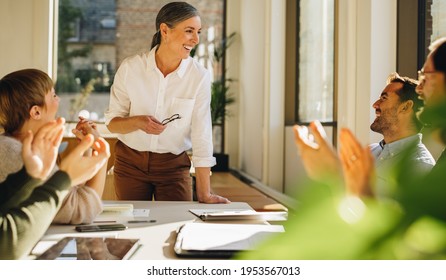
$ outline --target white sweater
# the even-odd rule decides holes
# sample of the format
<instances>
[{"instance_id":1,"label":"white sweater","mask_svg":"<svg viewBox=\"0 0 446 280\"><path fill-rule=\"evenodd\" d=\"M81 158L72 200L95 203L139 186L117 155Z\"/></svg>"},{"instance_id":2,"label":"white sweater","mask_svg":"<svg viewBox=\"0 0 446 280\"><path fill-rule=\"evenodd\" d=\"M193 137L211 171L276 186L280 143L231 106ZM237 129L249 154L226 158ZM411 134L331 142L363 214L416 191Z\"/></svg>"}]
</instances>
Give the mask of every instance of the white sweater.
<instances>
[{"instance_id":1,"label":"white sweater","mask_svg":"<svg viewBox=\"0 0 446 280\"><path fill-rule=\"evenodd\" d=\"M74 186L70 188L68 195L65 198L56 216L53 221L53 223L70 224L91 223L102 210L102 202L95 190L87 186ZM0 135L0 182L3 182L9 174L18 172L23 166L23 161L21 155L22 146L21 142L11 137ZM52 172L53 173L58 170L57 164Z\"/></svg>"}]
</instances>

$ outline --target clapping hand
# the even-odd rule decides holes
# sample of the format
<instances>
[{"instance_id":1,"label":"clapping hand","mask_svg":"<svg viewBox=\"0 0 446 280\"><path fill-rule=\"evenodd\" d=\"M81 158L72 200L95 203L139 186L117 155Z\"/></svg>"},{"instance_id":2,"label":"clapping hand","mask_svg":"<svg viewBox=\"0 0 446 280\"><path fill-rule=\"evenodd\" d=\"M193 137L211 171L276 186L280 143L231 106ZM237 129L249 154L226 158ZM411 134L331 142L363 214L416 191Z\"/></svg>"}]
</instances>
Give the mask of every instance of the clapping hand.
<instances>
[{"instance_id":1,"label":"clapping hand","mask_svg":"<svg viewBox=\"0 0 446 280\"><path fill-rule=\"evenodd\" d=\"M314 180L320 180L324 179L328 176L334 176L341 177L341 166L338 157L326 138L326 134L320 122L318 121L310 122L310 127L312 132L312 136L309 132L307 127L296 125L293 127L295 139L295 143L297 147L305 169L309 177Z\"/></svg>"},{"instance_id":2,"label":"clapping hand","mask_svg":"<svg viewBox=\"0 0 446 280\"><path fill-rule=\"evenodd\" d=\"M340 139L341 145L340 154L347 191L352 194L360 196L373 196L373 188L375 175L374 174L374 158L370 151L369 147L363 147L350 130L343 128L340 133Z\"/></svg>"},{"instance_id":3,"label":"clapping hand","mask_svg":"<svg viewBox=\"0 0 446 280\"><path fill-rule=\"evenodd\" d=\"M65 171L71 179L73 185L78 185L90 179L106 164L110 154L109 144L101 137L95 140L92 134L87 134L73 150L64 158L60 164L60 170ZM91 147L93 148L92 154L88 156L83 154Z\"/></svg>"},{"instance_id":4,"label":"clapping hand","mask_svg":"<svg viewBox=\"0 0 446 280\"><path fill-rule=\"evenodd\" d=\"M79 139L83 139L87 134L91 134L94 136L95 140L99 138L100 136L99 132L97 130L97 126L95 123L80 116L79 117L79 121L76 126L76 128L72 130L72 133Z\"/></svg>"},{"instance_id":5,"label":"clapping hand","mask_svg":"<svg viewBox=\"0 0 446 280\"><path fill-rule=\"evenodd\" d=\"M53 169L55 164L58 153L58 148L62 140L65 120L61 117L55 121L51 121L40 128L35 135L29 130L23 141L22 152L22 156L24 163L24 165L29 175L38 179L45 180Z\"/></svg>"}]
</instances>

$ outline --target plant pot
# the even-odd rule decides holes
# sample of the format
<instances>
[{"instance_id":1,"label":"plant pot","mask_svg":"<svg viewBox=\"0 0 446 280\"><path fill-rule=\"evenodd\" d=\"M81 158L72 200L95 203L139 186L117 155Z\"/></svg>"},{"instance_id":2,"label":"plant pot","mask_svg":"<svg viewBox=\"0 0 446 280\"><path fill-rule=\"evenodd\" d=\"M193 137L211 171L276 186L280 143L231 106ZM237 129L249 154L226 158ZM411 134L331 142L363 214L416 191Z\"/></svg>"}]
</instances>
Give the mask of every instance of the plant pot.
<instances>
[{"instance_id":1,"label":"plant pot","mask_svg":"<svg viewBox=\"0 0 446 280\"><path fill-rule=\"evenodd\" d=\"M214 156L216 159L217 164L211 168L211 171L214 172L228 172L229 170L229 155L227 154L215 153Z\"/></svg>"}]
</instances>

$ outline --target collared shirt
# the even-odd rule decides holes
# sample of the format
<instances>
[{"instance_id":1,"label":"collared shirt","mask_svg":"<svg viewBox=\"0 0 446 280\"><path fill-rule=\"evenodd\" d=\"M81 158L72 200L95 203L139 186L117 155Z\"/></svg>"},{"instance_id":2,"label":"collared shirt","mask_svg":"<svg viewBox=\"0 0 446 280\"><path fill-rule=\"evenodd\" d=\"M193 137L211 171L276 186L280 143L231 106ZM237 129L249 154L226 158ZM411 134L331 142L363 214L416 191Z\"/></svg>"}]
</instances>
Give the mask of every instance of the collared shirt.
<instances>
[{"instance_id":1,"label":"collared shirt","mask_svg":"<svg viewBox=\"0 0 446 280\"><path fill-rule=\"evenodd\" d=\"M120 66L115 76L111 91L109 108L105 114L107 126L114 117L125 117L141 115L151 115L161 121L177 113L182 117L169 123L164 131L159 135L148 134L140 130L135 131L125 134L118 134L118 139L131 148L140 151L148 151L158 153L168 153L179 154L192 148L192 160L194 167L210 167L216 164L213 156L212 129L210 110L211 91L210 73L204 67L191 57L182 60L179 66L176 70L165 77L157 67L155 60L155 47L149 52L145 52L125 59Z\"/></svg>"},{"instance_id":2,"label":"collared shirt","mask_svg":"<svg viewBox=\"0 0 446 280\"><path fill-rule=\"evenodd\" d=\"M435 161L430 152L422 142L422 134L419 133L387 144L383 140L378 143L371 144L369 147L375 159L375 163L377 179L377 187L376 192L378 196L388 196L393 192L392 187L396 186L394 167L405 151L414 146L414 149L411 153L410 157L412 160L414 169L421 175L426 174L432 169L435 164Z\"/></svg>"}]
</instances>

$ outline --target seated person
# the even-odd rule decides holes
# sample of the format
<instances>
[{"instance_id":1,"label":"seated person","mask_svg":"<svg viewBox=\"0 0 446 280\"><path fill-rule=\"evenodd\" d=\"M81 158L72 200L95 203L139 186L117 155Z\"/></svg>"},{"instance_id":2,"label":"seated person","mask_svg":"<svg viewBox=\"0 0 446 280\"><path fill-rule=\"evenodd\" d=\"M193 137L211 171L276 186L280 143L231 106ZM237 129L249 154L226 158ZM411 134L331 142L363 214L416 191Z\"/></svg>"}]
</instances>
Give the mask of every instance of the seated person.
<instances>
[{"instance_id":1,"label":"seated person","mask_svg":"<svg viewBox=\"0 0 446 280\"><path fill-rule=\"evenodd\" d=\"M110 155L108 143L102 138L95 141L91 135L84 137L78 146L61 161L60 168L46 181L55 164L59 146L64 130L64 119L59 119L55 121L51 121L41 127L35 134L31 130L24 135L21 155L24 165L17 173L10 174L4 182L0 183L0 225L1 229L0 240L0 259L17 259L25 257L36 243L43 235L54 218L71 185L80 183L91 178L105 165ZM95 152L89 157L83 155L86 150L90 149L93 144ZM25 188L28 191L22 192Z\"/></svg>"},{"instance_id":2,"label":"seated person","mask_svg":"<svg viewBox=\"0 0 446 280\"><path fill-rule=\"evenodd\" d=\"M435 161L429 151L422 142L422 135L419 133L423 125L417 117L416 114L423 105L416 92L417 82L409 78L400 76L396 73L392 73L388 78L386 87L383 90L379 99L372 105L376 113L376 117L370 127L372 131L382 134L384 139L378 143L371 144L369 147L375 159L376 189L376 194L380 197L385 197L392 196L390 185L395 185L395 181L393 167L401 157L405 150L412 147L411 161L416 171L421 175L426 174L435 166ZM322 154L325 150L327 154L323 156L327 158L333 158L325 162L334 166L321 168L321 172L330 171L336 174L340 174L340 164L336 155L324 138L325 133L319 123L314 122L310 126L319 146L317 147L315 143L311 144L307 138L306 129L298 126L295 127L295 138L296 144L305 159L303 159L305 165L311 164L312 159L316 161L314 164L320 164L320 157L316 154ZM318 173L320 169L313 167L306 168L311 178L316 179L322 175Z\"/></svg>"},{"instance_id":3,"label":"seated person","mask_svg":"<svg viewBox=\"0 0 446 280\"><path fill-rule=\"evenodd\" d=\"M419 73L419 83L416 89L420 99L424 101L424 106L417 116L422 122L428 124L435 137L443 146L446 145L446 116L445 112L446 104L446 36L433 42L429 48L430 52L426 59L422 69ZM370 165L370 157L368 151L363 150L358 140L346 129L345 138L341 142L345 148L341 148L341 153L344 172L346 179L347 188L352 192L360 196L365 196L374 195L373 190L374 184L373 180L369 180L374 170L367 167ZM435 166L426 178L429 179L437 177L442 177L442 169L446 164L445 160L446 156L444 149ZM426 193L432 192L434 188L423 181L423 185L429 186L429 190ZM414 177L411 173L407 177ZM437 187L439 181L433 185ZM429 200L424 202L429 204ZM438 209L444 208L440 207Z\"/></svg>"},{"instance_id":4,"label":"seated person","mask_svg":"<svg viewBox=\"0 0 446 280\"><path fill-rule=\"evenodd\" d=\"M55 94L52 81L48 75L42 71L35 69L25 69L8 74L0 80L0 125L5 129L5 134L0 136L0 182L4 180L8 174L17 172L23 165L20 155L21 145L24 137L29 130L35 133L38 129L50 121L54 120L59 106L59 97ZM91 223L102 210L102 203L101 198L105 183L107 165L106 165L84 184L75 185L71 188L53 222L58 223L70 224ZM84 133L92 133L96 138L100 135L88 121L81 119L75 131L76 136L83 138Z\"/></svg>"}]
</instances>

